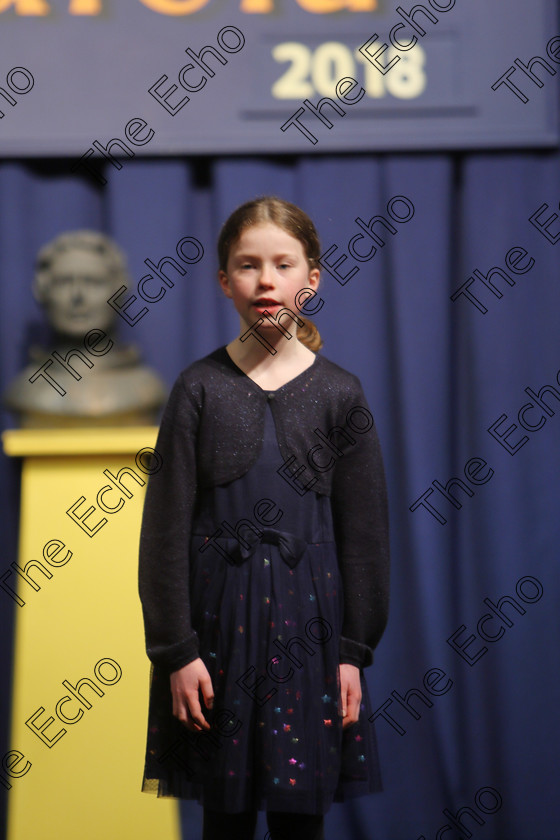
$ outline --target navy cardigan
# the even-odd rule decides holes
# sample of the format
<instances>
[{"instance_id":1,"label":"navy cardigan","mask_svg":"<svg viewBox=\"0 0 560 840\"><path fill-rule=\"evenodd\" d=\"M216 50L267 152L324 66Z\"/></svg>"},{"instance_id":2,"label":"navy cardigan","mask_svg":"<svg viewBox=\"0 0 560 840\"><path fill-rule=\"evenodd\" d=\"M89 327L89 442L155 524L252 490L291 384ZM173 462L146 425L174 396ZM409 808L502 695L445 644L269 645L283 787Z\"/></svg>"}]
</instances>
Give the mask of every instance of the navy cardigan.
<instances>
[{"instance_id":1,"label":"navy cardigan","mask_svg":"<svg viewBox=\"0 0 560 840\"><path fill-rule=\"evenodd\" d=\"M265 391L236 366L223 346L182 371L174 385L162 418L156 448L162 459L162 469L150 476L145 500L140 543L139 588L144 617L147 653L153 663L174 671L198 657L198 638L190 623L189 574L190 533L198 487L210 487L229 482L245 474L258 458L262 443L266 403L269 399L283 461L279 471L297 493L315 492L330 496L339 565L343 584L344 610L339 660L364 668L373 662L373 652L386 626L389 588L389 547L387 500L383 462L375 428L359 379L319 354L309 368L272 393Z\"/></svg>"}]
</instances>

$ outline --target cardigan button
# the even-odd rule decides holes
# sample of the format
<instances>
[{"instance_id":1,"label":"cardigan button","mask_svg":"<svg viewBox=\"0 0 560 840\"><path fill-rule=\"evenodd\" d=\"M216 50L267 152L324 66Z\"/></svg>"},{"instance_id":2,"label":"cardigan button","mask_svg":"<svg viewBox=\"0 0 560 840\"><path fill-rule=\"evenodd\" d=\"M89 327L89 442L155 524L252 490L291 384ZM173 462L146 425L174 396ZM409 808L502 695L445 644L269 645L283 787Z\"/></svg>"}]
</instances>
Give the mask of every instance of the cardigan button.
<instances>
[{"instance_id":1,"label":"cardigan button","mask_svg":"<svg viewBox=\"0 0 560 840\"><path fill-rule=\"evenodd\" d=\"M267 396L268 401L270 401L274 399L274 393L268 393Z\"/></svg>"}]
</instances>

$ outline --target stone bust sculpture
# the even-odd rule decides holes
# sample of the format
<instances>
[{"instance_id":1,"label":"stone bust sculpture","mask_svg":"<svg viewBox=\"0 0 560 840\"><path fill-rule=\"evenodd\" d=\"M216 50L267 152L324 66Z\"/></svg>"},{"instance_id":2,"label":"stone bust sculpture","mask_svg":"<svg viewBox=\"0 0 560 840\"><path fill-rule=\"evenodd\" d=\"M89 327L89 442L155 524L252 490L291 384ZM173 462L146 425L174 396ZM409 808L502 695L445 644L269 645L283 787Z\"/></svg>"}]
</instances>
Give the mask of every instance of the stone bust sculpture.
<instances>
[{"instance_id":1,"label":"stone bust sculpture","mask_svg":"<svg viewBox=\"0 0 560 840\"><path fill-rule=\"evenodd\" d=\"M132 345L124 345L115 338L117 313L106 301L122 285L129 286L129 280L124 255L112 240L97 231L80 230L61 234L42 248L37 256L33 290L35 298L42 306L53 333L52 349L32 347L29 352L30 362L11 384L3 396L6 407L20 415L21 425L25 427L143 424L152 424L166 397L166 388L156 373L141 364L140 352Z\"/></svg>"}]
</instances>

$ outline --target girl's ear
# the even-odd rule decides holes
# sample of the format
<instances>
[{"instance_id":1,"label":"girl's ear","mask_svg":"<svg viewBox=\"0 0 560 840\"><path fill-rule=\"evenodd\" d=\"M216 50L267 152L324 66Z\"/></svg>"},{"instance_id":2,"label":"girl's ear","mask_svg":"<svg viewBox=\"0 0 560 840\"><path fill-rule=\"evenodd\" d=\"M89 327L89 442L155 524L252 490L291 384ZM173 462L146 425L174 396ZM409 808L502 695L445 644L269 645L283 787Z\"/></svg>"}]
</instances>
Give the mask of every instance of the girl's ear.
<instances>
[{"instance_id":1,"label":"girl's ear","mask_svg":"<svg viewBox=\"0 0 560 840\"><path fill-rule=\"evenodd\" d=\"M224 271L220 270L218 273L218 279L221 287L225 295L230 298L232 297L230 286L229 279L227 275Z\"/></svg>"},{"instance_id":2,"label":"girl's ear","mask_svg":"<svg viewBox=\"0 0 560 840\"><path fill-rule=\"evenodd\" d=\"M320 275L320 271L317 267L310 270L308 277L308 282L309 288L314 289L312 290L317 290L319 285Z\"/></svg>"}]
</instances>

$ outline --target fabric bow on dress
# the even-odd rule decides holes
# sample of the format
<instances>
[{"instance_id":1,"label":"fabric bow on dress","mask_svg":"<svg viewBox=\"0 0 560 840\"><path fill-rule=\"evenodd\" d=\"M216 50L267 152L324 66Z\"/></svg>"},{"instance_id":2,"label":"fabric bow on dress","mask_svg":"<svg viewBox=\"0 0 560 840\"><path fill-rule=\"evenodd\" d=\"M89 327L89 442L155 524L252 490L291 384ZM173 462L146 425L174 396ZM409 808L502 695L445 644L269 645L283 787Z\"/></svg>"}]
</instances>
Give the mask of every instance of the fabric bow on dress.
<instances>
[{"instance_id":1,"label":"fabric bow on dress","mask_svg":"<svg viewBox=\"0 0 560 840\"><path fill-rule=\"evenodd\" d=\"M278 546L281 557L288 566L293 569L299 562L307 547L306 541L291 533L271 528L263 528L260 535L250 530L238 540L229 538L224 540L225 546L230 562L240 565L252 557L259 543L266 543Z\"/></svg>"}]
</instances>

